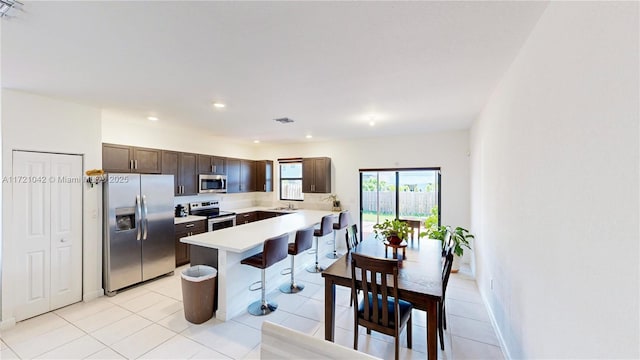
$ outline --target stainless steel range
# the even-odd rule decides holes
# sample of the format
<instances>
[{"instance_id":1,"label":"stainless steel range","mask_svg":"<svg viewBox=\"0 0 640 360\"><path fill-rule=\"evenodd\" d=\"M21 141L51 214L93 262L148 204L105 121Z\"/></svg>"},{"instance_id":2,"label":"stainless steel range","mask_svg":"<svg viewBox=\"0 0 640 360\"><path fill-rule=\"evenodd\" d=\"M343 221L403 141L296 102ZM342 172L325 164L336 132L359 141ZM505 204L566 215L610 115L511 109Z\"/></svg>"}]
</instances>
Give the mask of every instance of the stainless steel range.
<instances>
[{"instance_id":1,"label":"stainless steel range","mask_svg":"<svg viewBox=\"0 0 640 360\"><path fill-rule=\"evenodd\" d=\"M220 211L218 201L206 201L204 202L190 203L190 215L206 216L208 219L208 231L213 231L229 227L235 226L236 218L236 213L224 211Z\"/></svg>"}]
</instances>

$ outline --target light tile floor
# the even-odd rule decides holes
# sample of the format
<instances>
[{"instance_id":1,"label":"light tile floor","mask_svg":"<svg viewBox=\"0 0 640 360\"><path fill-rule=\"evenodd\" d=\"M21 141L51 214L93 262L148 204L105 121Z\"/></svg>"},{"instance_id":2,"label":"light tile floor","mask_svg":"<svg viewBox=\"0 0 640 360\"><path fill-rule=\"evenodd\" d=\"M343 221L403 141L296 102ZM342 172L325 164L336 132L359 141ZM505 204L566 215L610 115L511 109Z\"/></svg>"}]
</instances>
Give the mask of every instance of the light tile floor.
<instances>
[{"instance_id":1,"label":"light tile floor","mask_svg":"<svg viewBox=\"0 0 640 360\"><path fill-rule=\"evenodd\" d=\"M0 334L0 359L137 359L258 359L260 354L260 329L263 321L268 320L320 338L324 338L323 309L323 278L318 274L300 273L297 280L306 284L306 290L297 294L283 294L277 291L268 294L280 304L278 310L269 316L259 317L243 314L228 322L212 319L200 325L191 324L183 318L181 284L178 268L173 276L165 277L122 292L112 298L104 297L88 302L78 303L19 323L14 327ZM451 276L446 301L448 328L445 332L445 351L439 351L439 359L502 359L503 355L474 280L462 271ZM349 306L349 291L338 286L336 313L336 342L351 348L353 336L352 310ZM359 350L384 359L393 358L394 347L392 338L374 332L369 336L361 327L359 339ZM413 350L401 347L400 356L404 359L424 359L426 355L425 313L414 309ZM401 346L406 346L406 337L403 333Z\"/></svg>"}]
</instances>

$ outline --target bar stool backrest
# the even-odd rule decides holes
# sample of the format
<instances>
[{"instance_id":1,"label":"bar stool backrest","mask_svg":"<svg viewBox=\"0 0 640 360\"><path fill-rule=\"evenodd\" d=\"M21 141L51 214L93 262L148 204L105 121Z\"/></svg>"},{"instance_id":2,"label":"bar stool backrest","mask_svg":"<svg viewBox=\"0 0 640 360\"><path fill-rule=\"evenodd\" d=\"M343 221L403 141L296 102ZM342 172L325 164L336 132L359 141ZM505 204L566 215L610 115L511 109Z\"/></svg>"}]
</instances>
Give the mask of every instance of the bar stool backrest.
<instances>
[{"instance_id":1,"label":"bar stool backrest","mask_svg":"<svg viewBox=\"0 0 640 360\"><path fill-rule=\"evenodd\" d=\"M318 237L322 237L327 235L332 232L333 228L333 215L327 215L322 217L321 222L321 226L319 230L314 231L314 236Z\"/></svg>"},{"instance_id":2,"label":"bar stool backrest","mask_svg":"<svg viewBox=\"0 0 640 360\"><path fill-rule=\"evenodd\" d=\"M294 252L297 254L302 252L311 248L312 246L314 231L313 226L308 228L302 229L297 230L296 235L294 246Z\"/></svg>"},{"instance_id":3,"label":"bar stool backrest","mask_svg":"<svg viewBox=\"0 0 640 360\"><path fill-rule=\"evenodd\" d=\"M348 210L347 210L340 212L338 223L334 224L333 227L335 229L342 229L347 227L349 223L349 214Z\"/></svg>"},{"instance_id":4,"label":"bar stool backrest","mask_svg":"<svg viewBox=\"0 0 640 360\"><path fill-rule=\"evenodd\" d=\"M270 267L272 265L287 258L288 254L288 244L289 234L285 233L278 236L267 239L264 243L263 248L263 254L262 259L264 268Z\"/></svg>"}]
</instances>

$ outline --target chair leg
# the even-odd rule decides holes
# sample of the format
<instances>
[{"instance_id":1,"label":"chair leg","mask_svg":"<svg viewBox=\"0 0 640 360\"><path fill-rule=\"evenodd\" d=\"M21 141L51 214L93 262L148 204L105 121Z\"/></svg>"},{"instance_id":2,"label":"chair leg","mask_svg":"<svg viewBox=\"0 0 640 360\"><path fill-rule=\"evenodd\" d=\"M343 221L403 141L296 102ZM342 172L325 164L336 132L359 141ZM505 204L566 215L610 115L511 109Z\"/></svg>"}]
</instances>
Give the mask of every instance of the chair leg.
<instances>
[{"instance_id":1,"label":"chair leg","mask_svg":"<svg viewBox=\"0 0 640 360\"><path fill-rule=\"evenodd\" d=\"M438 309L437 320L438 331L440 344L441 350L444 350L444 342L443 321L443 308L441 305Z\"/></svg>"},{"instance_id":2,"label":"chair leg","mask_svg":"<svg viewBox=\"0 0 640 360\"><path fill-rule=\"evenodd\" d=\"M290 281L291 282L282 284L279 288L281 292L290 294L291 293L296 293L300 292L304 289L304 285L302 284L297 284L295 281L294 275L295 263L295 256L291 254L291 266Z\"/></svg>"},{"instance_id":3,"label":"chair leg","mask_svg":"<svg viewBox=\"0 0 640 360\"><path fill-rule=\"evenodd\" d=\"M337 254L336 241L336 235L337 231L335 229L333 232L333 251L327 254L326 257L328 258L335 259L339 258L339 255Z\"/></svg>"},{"instance_id":4,"label":"chair leg","mask_svg":"<svg viewBox=\"0 0 640 360\"><path fill-rule=\"evenodd\" d=\"M354 350L358 350L358 331L359 329L358 324L356 319L354 317L354 341L353 346Z\"/></svg>"},{"instance_id":5,"label":"chair leg","mask_svg":"<svg viewBox=\"0 0 640 360\"><path fill-rule=\"evenodd\" d=\"M251 315L258 316L268 315L269 314L277 309L278 305L275 301L269 302L266 299L266 269L261 269L261 284L262 282L261 291L261 299L252 303L248 306L248 311Z\"/></svg>"},{"instance_id":6,"label":"chair leg","mask_svg":"<svg viewBox=\"0 0 640 360\"><path fill-rule=\"evenodd\" d=\"M407 327L407 333L406 331L407 339L407 347L410 349L412 349L412 315L410 315L406 325Z\"/></svg>"},{"instance_id":7,"label":"chair leg","mask_svg":"<svg viewBox=\"0 0 640 360\"><path fill-rule=\"evenodd\" d=\"M399 336L396 336L395 339L395 360L398 360L399 358Z\"/></svg>"},{"instance_id":8,"label":"chair leg","mask_svg":"<svg viewBox=\"0 0 640 360\"><path fill-rule=\"evenodd\" d=\"M324 271L324 267L323 269L319 264L318 258L319 244L319 238L315 236L315 243L316 247L315 252L315 265L309 266L306 270L309 272L314 273L318 273Z\"/></svg>"},{"instance_id":9,"label":"chair leg","mask_svg":"<svg viewBox=\"0 0 640 360\"><path fill-rule=\"evenodd\" d=\"M445 307L443 303L442 308L442 316L441 314L443 324L443 328L446 330L447 326L446 328L446 316Z\"/></svg>"}]
</instances>

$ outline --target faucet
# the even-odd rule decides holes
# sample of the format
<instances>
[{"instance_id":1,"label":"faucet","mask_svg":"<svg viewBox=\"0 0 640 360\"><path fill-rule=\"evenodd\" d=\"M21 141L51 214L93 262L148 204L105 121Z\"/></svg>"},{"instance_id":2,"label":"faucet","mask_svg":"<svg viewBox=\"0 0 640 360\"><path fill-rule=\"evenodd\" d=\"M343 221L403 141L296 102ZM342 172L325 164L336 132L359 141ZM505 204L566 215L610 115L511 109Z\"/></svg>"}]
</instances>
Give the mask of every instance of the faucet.
<instances>
[{"instance_id":1,"label":"faucet","mask_svg":"<svg viewBox=\"0 0 640 360\"><path fill-rule=\"evenodd\" d=\"M293 210L294 208L293 204L292 203L288 203L288 207L286 207L290 210Z\"/></svg>"}]
</instances>

